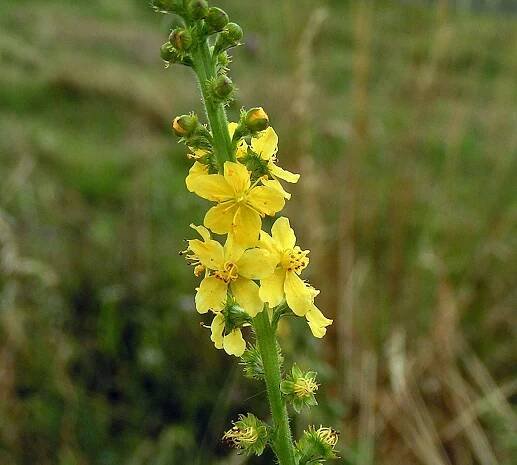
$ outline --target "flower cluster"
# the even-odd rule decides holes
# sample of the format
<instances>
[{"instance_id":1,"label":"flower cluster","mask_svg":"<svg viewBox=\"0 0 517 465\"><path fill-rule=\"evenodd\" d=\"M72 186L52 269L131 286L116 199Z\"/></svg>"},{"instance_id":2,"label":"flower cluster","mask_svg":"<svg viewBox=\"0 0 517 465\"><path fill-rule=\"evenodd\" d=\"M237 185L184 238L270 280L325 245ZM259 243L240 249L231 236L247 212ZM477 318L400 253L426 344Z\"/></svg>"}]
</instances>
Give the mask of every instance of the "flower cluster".
<instances>
[{"instance_id":1,"label":"flower cluster","mask_svg":"<svg viewBox=\"0 0 517 465\"><path fill-rule=\"evenodd\" d=\"M213 312L215 316L212 328L214 341L217 348L223 348L229 353L240 356L245 350L240 330L228 316L226 310L229 301L234 302L252 318L266 307L273 309L286 304L295 315L305 317L314 336L321 338L332 321L324 317L314 302L318 292L299 276L309 264L308 252L297 245L295 233L286 217L280 217L274 222L270 234L262 229L263 217L272 217L284 208L285 201L290 198L278 179L295 183L300 177L276 165L277 143L278 139L274 130L270 127L253 135L248 142L244 135L236 139L235 134L243 133L239 124L233 122L230 126L236 153L236 162L226 161L222 173L211 173L208 152L198 154L186 180L188 190L215 204L206 213L203 226L195 227L202 239L188 240L187 258L195 267L195 274L203 277L196 294L196 308L199 313ZM224 245L213 239L211 234L227 235ZM221 344L220 331L222 327L226 343ZM226 332L229 326L233 327L231 335Z\"/></svg>"}]
</instances>

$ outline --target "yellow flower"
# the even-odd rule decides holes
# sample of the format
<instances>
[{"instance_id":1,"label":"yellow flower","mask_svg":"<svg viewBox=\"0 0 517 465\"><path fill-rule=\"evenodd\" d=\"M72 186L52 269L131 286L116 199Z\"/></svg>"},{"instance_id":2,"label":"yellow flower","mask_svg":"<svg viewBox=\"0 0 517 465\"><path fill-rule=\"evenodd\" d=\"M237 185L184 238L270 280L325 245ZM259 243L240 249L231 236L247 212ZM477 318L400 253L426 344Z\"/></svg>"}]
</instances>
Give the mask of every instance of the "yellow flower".
<instances>
[{"instance_id":1,"label":"yellow flower","mask_svg":"<svg viewBox=\"0 0 517 465\"><path fill-rule=\"evenodd\" d=\"M246 346L245 341L239 328L233 330L228 334L224 334L225 330L225 319L223 313L217 313L214 318L211 325L211 339L217 349L223 349L230 355L234 355L239 357L244 353Z\"/></svg>"},{"instance_id":2,"label":"yellow flower","mask_svg":"<svg viewBox=\"0 0 517 465\"><path fill-rule=\"evenodd\" d=\"M199 287L195 298L196 308L199 313L205 313L210 310L218 312L224 309L227 299L228 288L239 305L252 317L256 316L263 308L263 303L259 296L259 287L253 280L263 279L272 274L275 266L275 259L268 251L258 248L254 248L246 250L233 242L230 235L224 247L218 242L210 238L208 231L203 227L203 240L190 240L188 248L192 255L207 271Z\"/></svg>"},{"instance_id":3,"label":"yellow flower","mask_svg":"<svg viewBox=\"0 0 517 465\"><path fill-rule=\"evenodd\" d=\"M318 308L313 303L310 309L305 315L307 321L313 335L318 338L322 338L326 333L327 329L325 328L333 323L333 320L326 318Z\"/></svg>"},{"instance_id":4,"label":"yellow flower","mask_svg":"<svg viewBox=\"0 0 517 465\"><path fill-rule=\"evenodd\" d=\"M272 307L276 307L285 300L293 312L299 316L303 316L310 310L314 300L312 288L305 283L299 276L303 269L305 269L309 262L307 255L310 251L303 251L296 245L296 238L287 218L281 217L275 221L271 230L272 236L261 230L259 245L270 252L276 259L279 266L271 277L261 280L260 297Z\"/></svg>"},{"instance_id":5,"label":"yellow flower","mask_svg":"<svg viewBox=\"0 0 517 465\"><path fill-rule=\"evenodd\" d=\"M268 168L271 175L274 179L278 178L290 183L294 183L298 182L300 176L299 174L295 174L281 168L275 164L276 160L276 156L278 149L278 136L272 127L270 127L258 135L258 136L251 139L251 148L256 153L264 160L268 162Z\"/></svg>"},{"instance_id":6,"label":"yellow flower","mask_svg":"<svg viewBox=\"0 0 517 465\"><path fill-rule=\"evenodd\" d=\"M190 169L188 174L185 180L186 186L189 192L193 192L193 183L195 179L202 175L208 175L209 171L208 166L197 161L196 160Z\"/></svg>"},{"instance_id":7,"label":"yellow flower","mask_svg":"<svg viewBox=\"0 0 517 465\"><path fill-rule=\"evenodd\" d=\"M237 144L236 156L238 159L245 156L247 154L248 146L245 140L241 138ZM238 127L238 123L232 122L231 121L228 125L229 135L230 133L230 138L233 138L235 131Z\"/></svg>"},{"instance_id":8,"label":"yellow flower","mask_svg":"<svg viewBox=\"0 0 517 465\"><path fill-rule=\"evenodd\" d=\"M224 234L231 233L237 243L243 246L254 246L258 239L261 226L261 218L266 215L272 216L283 208L285 204L285 199L279 191L270 185L257 185L258 181L251 186L250 175L245 166L238 163L226 161L224 165L224 175L218 174L210 174L191 177L189 181L190 189L201 197L218 203L207 212L204 221L204 225L217 234Z\"/></svg>"}]
</instances>

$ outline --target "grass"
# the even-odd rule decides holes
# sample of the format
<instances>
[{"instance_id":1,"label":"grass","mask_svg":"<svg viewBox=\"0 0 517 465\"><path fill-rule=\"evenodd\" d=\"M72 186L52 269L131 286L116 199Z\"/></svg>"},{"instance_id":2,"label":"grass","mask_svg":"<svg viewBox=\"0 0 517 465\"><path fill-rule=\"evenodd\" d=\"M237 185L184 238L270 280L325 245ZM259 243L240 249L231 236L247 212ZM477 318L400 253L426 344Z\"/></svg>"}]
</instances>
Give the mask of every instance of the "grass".
<instances>
[{"instance_id":1,"label":"grass","mask_svg":"<svg viewBox=\"0 0 517 465\"><path fill-rule=\"evenodd\" d=\"M280 135L281 164L303 175L287 208L303 245L311 250L311 281L322 290L319 306L336 320L332 331L322 344L309 338L302 323L283 328L287 360L294 350L307 366L318 370L326 388L310 421L330 423L342 430L342 464L511 465L516 452L515 370L516 186L516 20L514 16L446 8L447 1L427 7L416 3L320 1L255 2L252 15L248 3L225 0L222 5L245 30L245 46L235 51L232 76L241 91L229 113L235 118L241 106L264 105ZM219 443L222 430L244 409L265 417L264 395L252 382L242 381L233 361L214 350L192 305L193 276L177 254L189 232L188 223L202 221L201 202L187 194L182 182L189 163L167 127L174 115L201 109L192 75L185 69L164 70L157 53L168 29L167 19L154 15L143 2L101 1L65 3L51 0L0 5L0 258L0 464L150 464L245 463ZM269 463L269 456L248 463Z\"/></svg>"}]
</instances>

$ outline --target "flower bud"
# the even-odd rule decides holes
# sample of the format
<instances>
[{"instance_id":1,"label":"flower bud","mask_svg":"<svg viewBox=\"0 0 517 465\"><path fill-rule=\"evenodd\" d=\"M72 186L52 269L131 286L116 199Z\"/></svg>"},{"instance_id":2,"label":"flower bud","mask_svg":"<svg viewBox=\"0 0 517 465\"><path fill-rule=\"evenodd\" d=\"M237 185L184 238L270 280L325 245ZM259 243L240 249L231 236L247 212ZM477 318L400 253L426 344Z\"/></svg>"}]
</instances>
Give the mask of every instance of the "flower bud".
<instances>
[{"instance_id":1,"label":"flower bud","mask_svg":"<svg viewBox=\"0 0 517 465\"><path fill-rule=\"evenodd\" d=\"M222 32L223 35L227 36L229 40L235 44L239 43L243 36L243 32L241 27L236 23L230 22L224 28Z\"/></svg>"},{"instance_id":2,"label":"flower bud","mask_svg":"<svg viewBox=\"0 0 517 465\"><path fill-rule=\"evenodd\" d=\"M179 51L184 52L188 50L192 45L193 39L192 41L192 36L189 30L182 28L177 28L172 31L169 37L169 40L172 46L173 46Z\"/></svg>"},{"instance_id":3,"label":"flower bud","mask_svg":"<svg viewBox=\"0 0 517 465\"><path fill-rule=\"evenodd\" d=\"M243 37L243 33L242 29L238 24L234 23L228 23L221 32L218 37L215 45L214 52L219 53L222 51L238 45Z\"/></svg>"},{"instance_id":4,"label":"flower bud","mask_svg":"<svg viewBox=\"0 0 517 465\"><path fill-rule=\"evenodd\" d=\"M189 137L196 130L199 125L199 123L196 115L191 114L189 115L185 115L179 116L174 119L172 124L172 128L175 133L178 137Z\"/></svg>"},{"instance_id":5,"label":"flower bud","mask_svg":"<svg viewBox=\"0 0 517 465\"><path fill-rule=\"evenodd\" d=\"M268 430L266 425L249 412L246 416L242 415L240 416L238 421L233 423L233 427L224 434L223 440L236 448L241 450L248 455L261 455L267 443L268 435Z\"/></svg>"},{"instance_id":6,"label":"flower bud","mask_svg":"<svg viewBox=\"0 0 517 465\"><path fill-rule=\"evenodd\" d=\"M226 100L230 97L234 91L234 86L232 81L226 74L220 74L211 84L213 94L217 99L222 101Z\"/></svg>"},{"instance_id":7,"label":"flower bud","mask_svg":"<svg viewBox=\"0 0 517 465\"><path fill-rule=\"evenodd\" d=\"M265 130L269 127L269 118L267 114L262 107L257 107L249 110L246 115L245 122L248 129L252 132L257 132Z\"/></svg>"},{"instance_id":8,"label":"flower bud","mask_svg":"<svg viewBox=\"0 0 517 465\"><path fill-rule=\"evenodd\" d=\"M152 0L152 6L155 11L166 14L169 13L177 13L181 11L182 7L182 0Z\"/></svg>"},{"instance_id":9,"label":"flower bud","mask_svg":"<svg viewBox=\"0 0 517 465\"><path fill-rule=\"evenodd\" d=\"M205 19L206 24L208 28L208 32L211 33L218 32L222 31L224 27L228 24L229 20L227 13L223 10L216 7L212 7L208 9L208 14Z\"/></svg>"},{"instance_id":10,"label":"flower bud","mask_svg":"<svg viewBox=\"0 0 517 465\"><path fill-rule=\"evenodd\" d=\"M203 19L207 17L209 11L208 4L205 0L191 0L188 4L187 8L191 18L195 20L199 20Z\"/></svg>"}]
</instances>

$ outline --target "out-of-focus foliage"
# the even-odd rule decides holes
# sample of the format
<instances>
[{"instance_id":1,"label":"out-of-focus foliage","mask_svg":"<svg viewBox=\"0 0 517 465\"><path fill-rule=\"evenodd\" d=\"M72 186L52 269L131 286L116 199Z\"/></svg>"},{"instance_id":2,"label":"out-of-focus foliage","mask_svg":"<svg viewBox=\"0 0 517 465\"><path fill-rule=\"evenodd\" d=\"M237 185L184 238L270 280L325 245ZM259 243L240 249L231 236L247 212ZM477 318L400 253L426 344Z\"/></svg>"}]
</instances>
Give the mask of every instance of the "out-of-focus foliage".
<instances>
[{"instance_id":1,"label":"out-of-focus foliage","mask_svg":"<svg viewBox=\"0 0 517 465\"><path fill-rule=\"evenodd\" d=\"M264 105L280 135L280 160L304 177L288 209L304 247L312 249L312 282L323 291L321 306L336 322L323 342L311 340L303 323L281 327L286 360L293 349L303 354L303 369L316 369L324 386L310 420L329 423L342 430L342 464L513 464L517 455L516 367L517 197L517 17L492 10L477 12L440 2L258 1L220 0L220 5L245 29L245 46L236 51L232 75L241 92L229 113L235 118L241 105ZM200 202L186 192L183 181L189 163L167 127L174 115L201 108L194 80L188 69L165 70L157 52L170 26L169 18L154 15L143 0L45 1L0 2L0 464L168 465L172 464L245 463L220 444L220 435L238 414L249 410L266 417L263 384L242 378L241 367L214 348L193 307L194 279L178 254L192 222L202 222ZM270 464L270 455L248 462Z\"/></svg>"}]
</instances>

